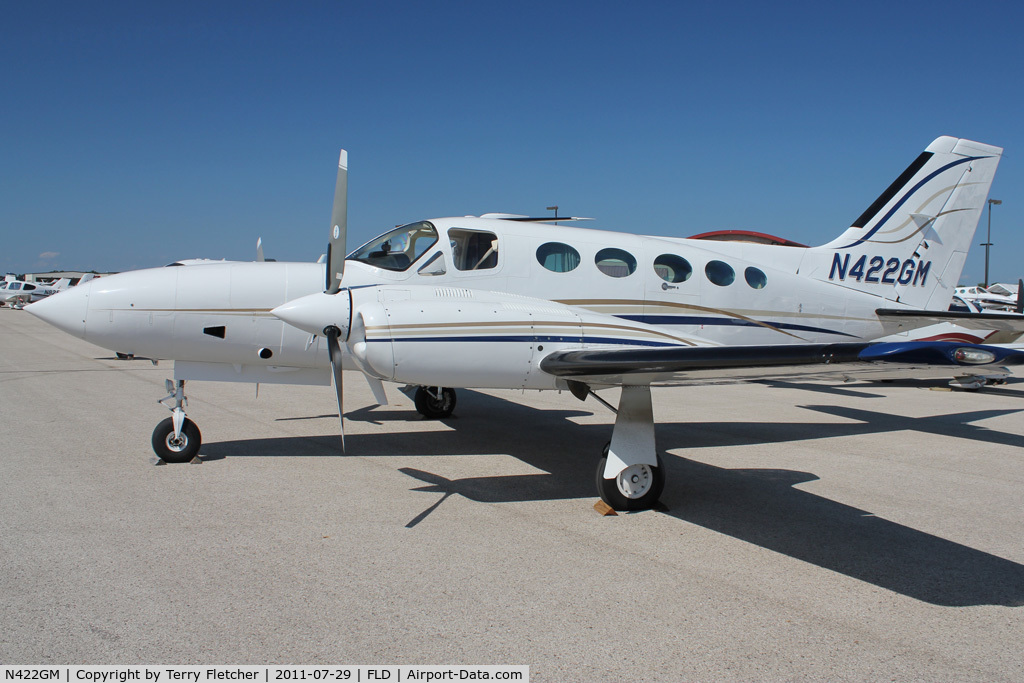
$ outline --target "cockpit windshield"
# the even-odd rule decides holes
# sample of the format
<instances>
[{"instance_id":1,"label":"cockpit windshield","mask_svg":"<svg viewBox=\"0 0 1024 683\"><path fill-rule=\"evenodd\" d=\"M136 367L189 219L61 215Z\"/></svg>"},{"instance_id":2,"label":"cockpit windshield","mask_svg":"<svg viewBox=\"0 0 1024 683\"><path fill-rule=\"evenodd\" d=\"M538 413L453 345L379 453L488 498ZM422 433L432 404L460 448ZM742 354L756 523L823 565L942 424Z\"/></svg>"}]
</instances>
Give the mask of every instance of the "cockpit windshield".
<instances>
[{"instance_id":1,"label":"cockpit windshield","mask_svg":"<svg viewBox=\"0 0 1024 683\"><path fill-rule=\"evenodd\" d=\"M437 242L438 236L435 228L430 222L422 221L396 228L360 247L347 256L347 260L356 260L378 268L394 271L404 271L428 249Z\"/></svg>"}]
</instances>

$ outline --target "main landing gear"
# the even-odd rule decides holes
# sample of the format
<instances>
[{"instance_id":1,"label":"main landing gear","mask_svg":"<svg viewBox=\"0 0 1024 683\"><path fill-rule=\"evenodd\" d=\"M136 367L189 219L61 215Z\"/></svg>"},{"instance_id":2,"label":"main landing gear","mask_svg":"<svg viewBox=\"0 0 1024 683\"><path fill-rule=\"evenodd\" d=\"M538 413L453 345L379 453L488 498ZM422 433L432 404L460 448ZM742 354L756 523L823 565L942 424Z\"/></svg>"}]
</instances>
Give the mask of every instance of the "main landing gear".
<instances>
[{"instance_id":1,"label":"main landing gear","mask_svg":"<svg viewBox=\"0 0 1024 683\"><path fill-rule=\"evenodd\" d=\"M617 511L632 511L650 509L657 504L665 484L665 471L661 457L656 453L651 391L649 386L623 386L617 410L594 393L587 385L577 382L569 382L572 394L584 401L590 395L617 414L611 441L605 445L596 472L596 482L599 495L606 504Z\"/></svg>"},{"instance_id":2,"label":"main landing gear","mask_svg":"<svg viewBox=\"0 0 1024 683\"><path fill-rule=\"evenodd\" d=\"M415 391L413 399L417 411L427 419L444 419L450 417L456 405L457 399L455 389L449 388L419 386Z\"/></svg>"},{"instance_id":3,"label":"main landing gear","mask_svg":"<svg viewBox=\"0 0 1024 683\"><path fill-rule=\"evenodd\" d=\"M158 402L172 410L172 417L166 418L157 425L152 436L152 446L155 453L162 461L169 463L200 462L198 455L201 444L201 434L195 423L186 417L183 406L187 405L187 399L184 394L184 380L166 380L167 396ZM173 407L166 402L174 400Z\"/></svg>"},{"instance_id":4,"label":"main landing gear","mask_svg":"<svg viewBox=\"0 0 1024 683\"><path fill-rule=\"evenodd\" d=\"M610 441L605 446L596 471L596 481L599 494L602 500L616 511L633 511L650 509L656 505L664 488L665 480L663 464L660 455L657 456L657 465L637 464L631 465L620 471L611 479L605 479L605 473L610 445Z\"/></svg>"}]
</instances>

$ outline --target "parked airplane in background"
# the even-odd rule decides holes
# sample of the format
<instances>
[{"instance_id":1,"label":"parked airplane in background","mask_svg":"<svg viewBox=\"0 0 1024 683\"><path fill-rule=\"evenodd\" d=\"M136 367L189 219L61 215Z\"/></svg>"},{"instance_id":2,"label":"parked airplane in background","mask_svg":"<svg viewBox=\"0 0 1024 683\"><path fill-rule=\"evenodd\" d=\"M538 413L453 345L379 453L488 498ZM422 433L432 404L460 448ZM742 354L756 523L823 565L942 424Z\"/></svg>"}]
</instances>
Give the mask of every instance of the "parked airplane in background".
<instances>
[{"instance_id":1,"label":"parked airplane in background","mask_svg":"<svg viewBox=\"0 0 1024 683\"><path fill-rule=\"evenodd\" d=\"M1019 279L1017 284L1001 283L994 283L987 288L989 294L998 296L1009 297L1015 303L1020 301L1024 295L1024 281Z\"/></svg>"},{"instance_id":2,"label":"parked airplane in background","mask_svg":"<svg viewBox=\"0 0 1024 683\"><path fill-rule=\"evenodd\" d=\"M70 285L70 279L62 278L53 283L32 282L22 281L12 277L0 283L0 302L11 304L12 308L20 309L26 304L37 301L67 289ZM82 281L87 281L92 278L91 274L83 278Z\"/></svg>"},{"instance_id":3,"label":"parked airplane in background","mask_svg":"<svg viewBox=\"0 0 1024 683\"><path fill-rule=\"evenodd\" d=\"M957 286L954 293L962 299L974 302L983 308L997 310L1016 310L1020 308L1024 292L1019 285L1011 291L1009 286L995 284L987 288L980 286Z\"/></svg>"},{"instance_id":4,"label":"parked airplane in background","mask_svg":"<svg viewBox=\"0 0 1024 683\"><path fill-rule=\"evenodd\" d=\"M430 417L447 417L455 405L455 387L567 390L583 400L601 388L621 387L614 429L598 467L598 491L615 509L644 509L656 503L665 481L656 450L651 386L806 377L975 376L1009 372L1004 366L1024 364L1024 351L956 343L872 343L867 340L948 319L944 317L1002 152L1000 148L945 136L935 140L853 225L824 246L809 248L654 237L542 224L554 220L499 214L426 220L395 228L344 256L347 215L347 153L340 158L327 265L267 262L182 265L118 274L33 305L27 310L65 331L116 352L175 361L174 381L167 381L172 414L153 431L153 449L166 460L189 460L199 452L200 431L185 415L184 380L329 384L332 369L343 423L342 368L361 371L379 403L387 403L383 381L408 385L420 413ZM1021 326L1021 316L985 316L985 325Z\"/></svg>"}]
</instances>

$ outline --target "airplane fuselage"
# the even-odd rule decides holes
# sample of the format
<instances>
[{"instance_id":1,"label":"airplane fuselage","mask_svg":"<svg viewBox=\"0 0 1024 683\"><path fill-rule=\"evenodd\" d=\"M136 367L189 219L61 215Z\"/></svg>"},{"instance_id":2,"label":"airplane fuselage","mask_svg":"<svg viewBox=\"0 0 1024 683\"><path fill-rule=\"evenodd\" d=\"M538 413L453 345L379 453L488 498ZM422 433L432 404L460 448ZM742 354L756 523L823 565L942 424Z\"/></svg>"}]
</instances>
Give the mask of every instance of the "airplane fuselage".
<instances>
[{"instance_id":1,"label":"airplane fuselage","mask_svg":"<svg viewBox=\"0 0 1024 683\"><path fill-rule=\"evenodd\" d=\"M387 297L392 308L411 291L430 291L435 301L462 302L468 290L479 305L481 292L502 299L503 314L487 321L505 352L510 344L549 339L548 350L555 350L559 338L574 344L582 336L590 345L769 344L847 341L875 338L885 333L873 311L883 302L881 282L878 296L801 274L807 249L769 245L653 237L571 227L476 218L446 218L392 231L386 249L380 237L347 260L343 284L351 293L353 310ZM324 290L325 266L317 263L225 262L148 269L109 276L61 294L64 307L75 308L74 323L65 330L107 349L142 357L177 360L177 377L248 381L327 382L328 357L324 340L277 320L269 311L283 303ZM592 313L594 318L537 330L537 316L517 315L507 300L519 297ZM434 341L483 340L482 321L470 315L464 324L429 329ZM470 374L449 386L493 386L495 381L474 382ZM347 350L344 366L356 369ZM555 388L549 377L538 388ZM523 362L543 353L534 351ZM522 386L535 386L525 377Z\"/></svg>"}]
</instances>

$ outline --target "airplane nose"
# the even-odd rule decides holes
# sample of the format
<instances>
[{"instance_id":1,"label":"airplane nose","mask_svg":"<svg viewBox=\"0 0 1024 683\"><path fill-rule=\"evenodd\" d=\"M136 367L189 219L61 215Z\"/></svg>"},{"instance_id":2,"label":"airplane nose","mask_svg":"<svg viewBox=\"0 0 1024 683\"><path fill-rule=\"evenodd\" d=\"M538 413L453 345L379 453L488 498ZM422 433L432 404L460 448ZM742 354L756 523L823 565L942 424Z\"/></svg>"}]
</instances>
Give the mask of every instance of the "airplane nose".
<instances>
[{"instance_id":1,"label":"airplane nose","mask_svg":"<svg viewBox=\"0 0 1024 683\"><path fill-rule=\"evenodd\" d=\"M297 328L315 335L321 335L326 326L335 325L340 329L342 339L347 339L351 316L350 291L344 290L336 294L317 293L298 298L281 305L271 311L272 315Z\"/></svg>"},{"instance_id":2,"label":"airplane nose","mask_svg":"<svg viewBox=\"0 0 1024 683\"><path fill-rule=\"evenodd\" d=\"M85 338L85 328L89 294L93 283L89 282L52 295L27 306L23 309L46 322L68 333L80 338Z\"/></svg>"}]
</instances>

